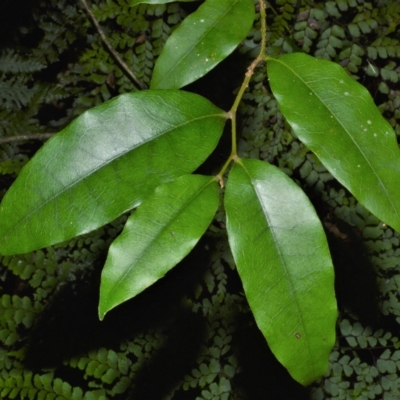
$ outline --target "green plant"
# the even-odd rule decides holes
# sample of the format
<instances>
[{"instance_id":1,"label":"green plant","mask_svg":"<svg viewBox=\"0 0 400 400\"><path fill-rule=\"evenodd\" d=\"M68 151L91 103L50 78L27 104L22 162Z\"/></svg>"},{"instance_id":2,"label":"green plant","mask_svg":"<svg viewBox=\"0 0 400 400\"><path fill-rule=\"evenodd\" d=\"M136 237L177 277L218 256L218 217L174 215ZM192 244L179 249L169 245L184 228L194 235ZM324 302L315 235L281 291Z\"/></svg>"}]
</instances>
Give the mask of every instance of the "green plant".
<instances>
[{"instance_id":1,"label":"green plant","mask_svg":"<svg viewBox=\"0 0 400 400\"><path fill-rule=\"evenodd\" d=\"M218 182L223 189L226 170L233 160L234 165L227 179L225 201L229 242L253 313L272 350L296 380L306 385L324 373L335 336L336 305L333 290L333 270L322 226L306 196L287 176L276 168L260 161L238 158L236 146L236 110L257 65L266 59L271 88L283 113L297 135L339 181L345 186L373 213L398 230L400 225L397 209L398 195L395 183L399 168L398 150L391 126L383 119L366 90L354 81L338 65L297 53L276 58L265 56L265 26L260 54L250 67L233 106L228 112L219 109L202 97L177 89L201 77L228 55L246 35L254 19L253 4L251 0L223 1L207 0L197 11L187 18L168 40L156 64L149 90L120 96L84 114L46 144L38 154L24 169L4 199L0 211L2 219L0 253L5 254L23 253L66 240L110 222L124 212L141 205L129 219L122 234L111 246L102 277L99 311L100 317L119 304L138 294L164 275L190 251L210 224L217 209L219 198ZM227 118L232 120L232 153L216 177L190 175L215 148Z\"/></svg>"}]
</instances>

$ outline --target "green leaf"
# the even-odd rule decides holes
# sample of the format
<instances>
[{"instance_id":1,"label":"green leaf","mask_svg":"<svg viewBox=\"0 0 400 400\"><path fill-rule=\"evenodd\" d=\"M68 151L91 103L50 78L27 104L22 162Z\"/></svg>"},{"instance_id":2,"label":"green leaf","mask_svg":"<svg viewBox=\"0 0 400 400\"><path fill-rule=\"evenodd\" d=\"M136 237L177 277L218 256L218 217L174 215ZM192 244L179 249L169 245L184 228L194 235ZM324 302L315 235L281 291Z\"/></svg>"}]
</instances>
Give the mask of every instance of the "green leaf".
<instances>
[{"instance_id":1,"label":"green leaf","mask_svg":"<svg viewBox=\"0 0 400 400\"><path fill-rule=\"evenodd\" d=\"M251 28L254 18L254 4L252 0L207 0L193 13L187 17L168 39L156 63L154 70L150 87L156 89L179 88L193 82L203 76L231 53L246 36Z\"/></svg>"},{"instance_id":2,"label":"green leaf","mask_svg":"<svg viewBox=\"0 0 400 400\"><path fill-rule=\"evenodd\" d=\"M400 155L395 135L391 126L381 115L368 91L348 75L342 67L329 61L316 59L304 54L294 53L277 59L269 58L267 67L271 88L278 102L281 111L298 137L310 150L314 152L329 171L340 182L370 211L383 221L400 231Z\"/></svg>"},{"instance_id":3,"label":"green leaf","mask_svg":"<svg viewBox=\"0 0 400 400\"><path fill-rule=\"evenodd\" d=\"M185 175L172 182L160 185L155 191L128 220L122 233L111 245L101 279L99 312L100 320L111 309L140 293L162 277L189 253L203 234L211 222L217 209L219 200L218 185L214 178L197 175Z\"/></svg>"},{"instance_id":4,"label":"green leaf","mask_svg":"<svg viewBox=\"0 0 400 400\"><path fill-rule=\"evenodd\" d=\"M226 114L207 100L195 94L173 90L167 91L145 91L122 95L85 113L47 143L24 168L4 198L0 208L0 254L23 253L64 241L82 233L88 232L113 220L122 213L139 205L160 183L173 180L179 176L194 171L214 149L221 135L226 118Z\"/></svg>"},{"instance_id":5,"label":"green leaf","mask_svg":"<svg viewBox=\"0 0 400 400\"><path fill-rule=\"evenodd\" d=\"M307 385L325 373L328 365L329 354L335 341L336 302L334 292L334 272L324 231L313 207L307 197L297 185L281 171L275 167L258 160L242 159L237 161L229 175L226 189L225 202L229 243L242 281L246 297L259 327L276 357L288 370L292 377L302 384Z\"/></svg>"}]
</instances>

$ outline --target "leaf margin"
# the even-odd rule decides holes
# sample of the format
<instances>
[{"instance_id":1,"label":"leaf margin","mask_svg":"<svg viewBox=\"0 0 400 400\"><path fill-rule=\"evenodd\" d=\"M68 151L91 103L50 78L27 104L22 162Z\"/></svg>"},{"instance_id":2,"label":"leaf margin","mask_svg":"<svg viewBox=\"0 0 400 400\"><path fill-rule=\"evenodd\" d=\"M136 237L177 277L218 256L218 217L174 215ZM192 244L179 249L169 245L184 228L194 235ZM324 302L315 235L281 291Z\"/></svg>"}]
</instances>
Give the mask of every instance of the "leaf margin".
<instances>
[{"instance_id":1,"label":"leaf margin","mask_svg":"<svg viewBox=\"0 0 400 400\"><path fill-rule=\"evenodd\" d=\"M76 119L58 134L51 138L23 168L17 179L7 192L0 205L0 253L4 255L11 254L25 253L64 241L81 234L89 232L111 221L123 213L139 205L154 189L159 183L172 180L181 175L193 172L209 155L215 148L222 133L224 124L228 118L226 113L201 96L191 93L178 90L149 90L121 95L86 112ZM186 107L177 111L183 121L194 112L202 112L202 108L210 110L211 120L215 119L217 135L211 129L203 130L208 125L193 117L197 127L197 140L201 146L196 146L196 152L203 154L199 158L191 149L189 158L180 166L177 161L186 156L175 152L190 144L193 139L189 134L182 137L186 140L180 141L168 158L158 157L156 163L158 174L142 168L143 179L131 173L133 164L124 159L126 143L122 139L136 140L130 136L130 119L136 117L131 113L127 113L126 133L119 140L103 132L104 142L95 136L101 151L93 155L94 162L102 163L102 157L120 145L123 151L123 156L118 159L124 161L122 171L126 174L121 178L119 170L113 171L113 164L108 165L107 174L99 184L96 197L93 193L93 187L87 186L87 176L81 170L87 163L87 155L94 151L94 144L85 127L87 123L91 124L93 133L97 133L96 129L102 129L108 114L118 101L122 102L122 111L126 111L126 101L134 98L136 103L143 106L143 99L152 98L160 99L167 118L163 125L168 129L168 118L174 119L172 103L176 100ZM47 212L40 211L39 217L33 218L28 226L24 222L25 217L32 217L31 209L42 210L43 202L43 194L36 194L36 205L32 206L32 198L26 193L36 193L38 187L42 187L48 199L53 199L56 186L61 184L60 194L64 200L65 216L61 215L56 201L50 204L51 209ZM73 201L79 203L74 212L73 203L64 192L64 183L60 184L59 179L69 179L68 174L56 170L54 163L73 172L77 169L82 176L78 181L83 185L79 196L74 195ZM160 104L155 101L153 109L153 124L162 129L160 114ZM99 206L99 215L94 217L94 210L87 207L87 201L93 197L93 201ZM132 179L137 179L141 191L133 199L130 195L133 190ZM151 151L162 151L162 145L159 140L151 140ZM129 153L138 162L139 151L143 152L142 147L134 148ZM82 151L74 149L74 142L80 143L85 140L89 141ZM96 122L96 115L100 116L100 121L93 125L93 117ZM115 158L112 154L107 156L113 163ZM121 123L118 124L118 134L121 135ZM74 135L74 129L78 131L78 139ZM45 220L50 225L43 229ZM143 112L146 116L149 111L143 108ZM126 184L123 192L120 183ZM144 122L137 118L139 125ZM195 111L195 103L200 109ZM206 137L211 141L207 145ZM18 222L20 229L15 229ZM54 212L50 218L49 212ZM86 206L86 210L80 206ZM129 173L128 178L124 176Z\"/></svg>"},{"instance_id":2,"label":"leaf margin","mask_svg":"<svg viewBox=\"0 0 400 400\"><path fill-rule=\"evenodd\" d=\"M191 174L181 176L172 182L164 183L157 187L153 193L128 219L122 232L113 242L110 246L101 277L99 307L99 315L100 321L112 309L139 294L153 284L179 263L193 248L203 235L215 216L219 202L219 186L215 177ZM122 266L128 270L123 273L119 273L118 282L114 283L116 276L116 269L122 269ZM118 297L118 292L126 292L116 300L112 298ZM131 280L131 285L122 281L127 279ZM141 243L142 230L146 232ZM160 247L166 250L160 253ZM176 200L168 203L167 199ZM202 213L197 209L202 206ZM134 242L136 247L131 247ZM136 262L132 263L133 258Z\"/></svg>"}]
</instances>

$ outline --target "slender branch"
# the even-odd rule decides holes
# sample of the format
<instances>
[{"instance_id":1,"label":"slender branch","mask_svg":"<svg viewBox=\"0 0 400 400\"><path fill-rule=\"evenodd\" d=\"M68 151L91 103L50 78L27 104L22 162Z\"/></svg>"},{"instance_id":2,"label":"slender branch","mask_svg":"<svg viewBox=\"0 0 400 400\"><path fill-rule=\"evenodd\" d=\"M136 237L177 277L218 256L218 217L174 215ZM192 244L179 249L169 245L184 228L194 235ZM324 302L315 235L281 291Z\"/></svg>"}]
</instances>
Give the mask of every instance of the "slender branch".
<instances>
[{"instance_id":1,"label":"slender branch","mask_svg":"<svg viewBox=\"0 0 400 400\"><path fill-rule=\"evenodd\" d=\"M266 27L266 8L264 0L259 0L260 9L261 31L262 40L261 43L261 49L258 56L251 64L248 68L243 82L240 88L233 104L228 114L232 123L231 130L232 134L231 137L232 145L231 154L219 173L217 174L216 178L222 188L224 187L223 176L226 170L229 166L231 162L239 159L237 152L237 150L236 116L237 110L244 93L248 86L255 69L260 62L265 61L266 51L267 32Z\"/></svg>"},{"instance_id":2,"label":"slender branch","mask_svg":"<svg viewBox=\"0 0 400 400\"><path fill-rule=\"evenodd\" d=\"M17 136L7 137L0 138L0 144L12 142L16 141L35 140L45 140L51 138L56 133L37 133L39 134L25 135L21 135Z\"/></svg>"},{"instance_id":3,"label":"slender branch","mask_svg":"<svg viewBox=\"0 0 400 400\"><path fill-rule=\"evenodd\" d=\"M257 58L252 62L247 71L245 75L245 78L239 91L237 95L233 105L230 111L235 118L236 116L236 112L240 102L244 93L247 88L255 69L260 62L264 60L266 53L266 42L267 38L266 27L266 8L265 4L263 0L259 0L260 8L261 32L262 39L261 44L261 49L259 54Z\"/></svg>"},{"instance_id":4,"label":"slender branch","mask_svg":"<svg viewBox=\"0 0 400 400\"><path fill-rule=\"evenodd\" d=\"M258 57L259 58L264 58L266 53L267 41L267 28L266 17L267 19L266 12L266 5L264 1L265 0L259 0L260 5L260 9L261 29L261 34L262 38L261 45L261 51Z\"/></svg>"},{"instance_id":5,"label":"slender branch","mask_svg":"<svg viewBox=\"0 0 400 400\"><path fill-rule=\"evenodd\" d=\"M219 173L216 175L216 179L219 184L221 188L224 188L224 183L223 176L225 172L229 166L232 161L240 160L236 153L235 155L231 154L229 158L227 160L224 165L221 169Z\"/></svg>"},{"instance_id":6,"label":"slender branch","mask_svg":"<svg viewBox=\"0 0 400 400\"><path fill-rule=\"evenodd\" d=\"M131 81L141 89L147 89L146 85L142 82L136 77L128 66L122 59L116 50L112 47L105 34L99 23L96 18L89 6L86 0L80 0L98 32L104 44L115 59L118 64L123 71Z\"/></svg>"}]
</instances>

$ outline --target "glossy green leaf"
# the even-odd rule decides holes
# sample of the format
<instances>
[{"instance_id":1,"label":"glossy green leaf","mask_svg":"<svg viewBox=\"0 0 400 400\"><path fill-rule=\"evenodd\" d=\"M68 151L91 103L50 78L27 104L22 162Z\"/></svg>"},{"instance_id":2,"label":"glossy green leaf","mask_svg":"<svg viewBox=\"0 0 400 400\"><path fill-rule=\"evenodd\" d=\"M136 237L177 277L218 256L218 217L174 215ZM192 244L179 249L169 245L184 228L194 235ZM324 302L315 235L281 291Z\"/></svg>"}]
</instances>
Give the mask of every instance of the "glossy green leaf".
<instances>
[{"instance_id":1,"label":"glossy green leaf","mask_svg":"<svg viewBox=\"0 0 400 400\"><path fill-rule=\"evenodd\" d=\"M227 215L227 226L229 242L243 285L245 294L258 326L265 337L272 351L280 362L287 368L292 377L302 384L307 385L325 373L327 368L329 355L335 340L336 302L334 292L334 272L324 231L313 207L307 197L297 185L281 171L275 167L258 160L242 159L235 164L229 175L225 195L225 207Z\"/></svg>"},{"instance_id":2,"label":"glossy green leaf","mask_svg":"<svg viewBox=\"0 0 400 400\"><path fill-rule=\"evenodd\" d=\"M180 88L198 79L204 75L230 54L247 35L252 25L254 18L254 4L252 0L206 0L195 12L187 17L168 39L155 65L150 87L156 89Z\"/></svg>"},{"instance_id":3,"label":"glossy green leaf","mask_svg":"<svg viewBox=\"0 0 400 400\"><path fill-rule=\"evenodd\" d=\"M77 235L90 231L111 221L122 213L139 205L160 183L170 181L181 175L192 172L203 162L216 146L221 135L226 118L225 113L200 96L185 92L169 90L165 91L145 91L122 95L85 113L47 143L23 169L18 178L6 194L0 207L0 254L23 253L69 239Z\"/></svg>"},{"instance_id":4,"label":"glossy green leaf","mask_svg":"<svg viewBox=\"0 0 400 400\"><path fill-rule=\"evenodd\" d=\"M320 60L301 53L295 53L275 59L270 58L267 65L271 88L278 102L280 109L297 136L310 150L314 152L329 171L339 181L368 209L380 219L400 232L400 154L395 135L391 126L381 115L368 91L353 79L337 64L324 60Z\"/></svg>"},{"instance_id":5,"label":"glossy green leaf","mask_svg":"<svg viewBox=\"0 0 400 400\"><path fill-rule=\"evenodd\" d=\"M122 233L111 245L101 279L99 313L101 320L106 312L127 300L135 296L161 278L190 252L210 224L218 207L219 199L219 189L216 180L210 177L197 175L185 175L172 182L160 185L155 191L138 209L128 220Z\"/></svg>"}]
</instances>

